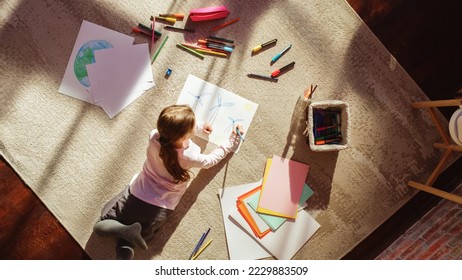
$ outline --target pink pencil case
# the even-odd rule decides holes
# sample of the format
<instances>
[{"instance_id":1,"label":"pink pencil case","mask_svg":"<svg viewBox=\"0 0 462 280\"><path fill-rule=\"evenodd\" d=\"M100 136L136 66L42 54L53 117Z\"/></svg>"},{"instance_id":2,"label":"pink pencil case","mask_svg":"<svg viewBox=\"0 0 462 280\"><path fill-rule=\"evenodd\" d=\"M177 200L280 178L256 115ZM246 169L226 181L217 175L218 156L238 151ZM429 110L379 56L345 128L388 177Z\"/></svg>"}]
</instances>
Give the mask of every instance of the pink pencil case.
<instances>
[{"instance_id":1,"label":"pink pencil case","mask_svg":"<svg viewBox=\"0 0 462 280\"><path fill-rule=\"evenodd\" d=\"M215 6L217 7L212 7L198 8L190 10L190 17L192 21L202 21L213 20L222 18L227 17L230 13L230 12L226 6Z\"/></svg>"}]
</instances>

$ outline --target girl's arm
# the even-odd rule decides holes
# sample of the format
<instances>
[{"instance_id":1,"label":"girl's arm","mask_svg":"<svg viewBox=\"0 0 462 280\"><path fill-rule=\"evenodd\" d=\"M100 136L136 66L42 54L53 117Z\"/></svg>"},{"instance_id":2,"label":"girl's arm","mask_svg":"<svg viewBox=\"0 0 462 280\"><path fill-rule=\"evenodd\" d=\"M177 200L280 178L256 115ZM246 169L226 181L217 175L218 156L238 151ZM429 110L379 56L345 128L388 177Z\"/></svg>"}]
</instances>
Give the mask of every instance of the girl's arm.
<instances>
[{"instance_id":1,"label":"girl's arm","mask_svg":"<svg viewBox=\"0 0 462 280\"><path fill-rule=\"evenodd\" d=\"M206 169L211 167L217 164L231 152L236 151L239 146L241 140L240 139L239 135L237 135L236 130L233 130L233 133L231 133L229 138L226 142L215 149L215 150L208 154L199 154L193 164L193 167L205 168ZM238 125L240 131L242 135L244 132L242 126Z\"/></svg>"}]
</instances>

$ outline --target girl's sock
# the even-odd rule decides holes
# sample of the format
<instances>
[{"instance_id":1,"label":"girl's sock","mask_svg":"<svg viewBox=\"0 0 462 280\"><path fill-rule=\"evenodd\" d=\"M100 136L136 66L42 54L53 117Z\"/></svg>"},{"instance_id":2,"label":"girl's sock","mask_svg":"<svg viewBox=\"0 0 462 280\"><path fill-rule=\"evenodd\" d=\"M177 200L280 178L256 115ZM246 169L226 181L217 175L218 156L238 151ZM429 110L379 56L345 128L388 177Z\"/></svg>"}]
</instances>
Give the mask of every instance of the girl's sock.
<instances>
[{"instance_id":1,"label":"girl's sock","mask_svg":"<svg viewBox=\"0 0 462 280\"><path fill-rule=\"evenodd\" d=\"M130 225L125 225L115 220L111 219L107 219L98 222L95 224L94 229L95 232L100 235L108 235L113 236L124 239L136 246L140 248L147 249L148 247L144 239L141 235L142 228L141 224L137 222Z\"/></svg>"}]
</instances>

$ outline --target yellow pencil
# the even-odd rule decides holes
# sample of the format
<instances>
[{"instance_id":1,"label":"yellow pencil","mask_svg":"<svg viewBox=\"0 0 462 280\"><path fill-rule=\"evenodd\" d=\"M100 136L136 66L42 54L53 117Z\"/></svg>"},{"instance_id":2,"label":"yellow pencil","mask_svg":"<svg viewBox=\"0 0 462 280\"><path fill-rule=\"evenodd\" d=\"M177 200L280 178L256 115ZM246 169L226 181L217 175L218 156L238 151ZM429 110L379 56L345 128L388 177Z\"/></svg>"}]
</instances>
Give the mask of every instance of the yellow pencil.
<instances>
[{"instance_id":1,"label":"yellow pencil","mask_svg":"<svg viewBox=\"0 0 462 280\"><path fill-rule=\"evenodd\" d=\"M220 52L213 51L209 50L200 49L196 49L197 52L207 54L211 54L224 57L227 57L227 54Z\"/></svg>"},{"instance_id":2,"label":"yellow pencil","mask_svg":"<svg viewBox=\"0 0 462 280\"><path fill-rule=\"evenodd\" d=\"M213 239L210 239L205 245L201 247L197 253L192 257L192 260L195 260L202 252L203 251L204 251L207 246L211 243Z\"/></svg>"},{"instance_id":3,"label":"yellow pencil","mask_svg":"<svg viewBox=\"0 0 462 280\"><path fill-rule=\"evenodd\" d=\"M169 22L174 24L175 23L177 19L175 18L169 17L165 17L157 16L159 17L154 17L157 19Z\"/></svg>"}]
</instances>

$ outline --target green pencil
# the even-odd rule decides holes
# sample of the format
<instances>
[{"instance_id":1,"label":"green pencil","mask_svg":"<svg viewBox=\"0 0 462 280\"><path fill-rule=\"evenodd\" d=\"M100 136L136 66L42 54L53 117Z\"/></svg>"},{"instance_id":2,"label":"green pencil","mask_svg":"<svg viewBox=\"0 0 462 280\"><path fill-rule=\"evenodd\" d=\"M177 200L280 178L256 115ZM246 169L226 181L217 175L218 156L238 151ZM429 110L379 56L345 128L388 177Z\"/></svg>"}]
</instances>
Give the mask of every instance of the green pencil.
<instances>
[{"instance_id":1,"label":"green pencil","mask_svg":"<svg viewBox=\"0 0 462 280\"><path fill-rule=\"evenodd\" d=\"M151 64L154 62L161 50L165 44L168 38L169 38L168 35L167 35L161 44L154 56L151 62Z\"/></svg>"},{"instance_id":2,"label":"green pencil","mask_svg":"<svg viewBox=\"0 0 462 280\"><path fill-rule=\"evenodd\" d=\"M204 59L204 56L198 52L192 49L187 47L180 44L177 44L177 47L181 48L197 56L202 59Z\"/></svg>"}]
</instances>

